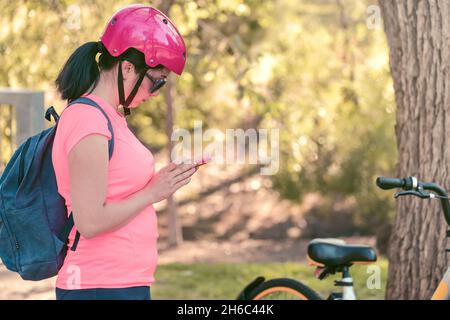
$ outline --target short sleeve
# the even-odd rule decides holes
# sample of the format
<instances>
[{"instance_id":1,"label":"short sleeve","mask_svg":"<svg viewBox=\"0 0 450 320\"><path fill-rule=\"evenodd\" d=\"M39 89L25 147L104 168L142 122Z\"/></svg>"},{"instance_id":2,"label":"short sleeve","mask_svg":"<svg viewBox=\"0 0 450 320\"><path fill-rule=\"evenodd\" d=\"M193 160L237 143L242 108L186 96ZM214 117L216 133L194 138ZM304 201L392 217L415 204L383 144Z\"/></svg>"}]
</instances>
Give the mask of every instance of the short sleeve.
<instances>
[{"instance_id":1,"label":"short sleeve","mask_svg":"<svg viewBox=\"0 0 450 320\"><path fill-rule=\"evenodd\" d=\"M92 134L97 134L105 136L109 141L111 138L111 134L108 128L108 121L101 111L94 107L82 104L76 104L72 105L62 113L58 126L58 133L61 137L66 155L68 155L74 146L85 137Z\"/></svg>"}]
</instances>

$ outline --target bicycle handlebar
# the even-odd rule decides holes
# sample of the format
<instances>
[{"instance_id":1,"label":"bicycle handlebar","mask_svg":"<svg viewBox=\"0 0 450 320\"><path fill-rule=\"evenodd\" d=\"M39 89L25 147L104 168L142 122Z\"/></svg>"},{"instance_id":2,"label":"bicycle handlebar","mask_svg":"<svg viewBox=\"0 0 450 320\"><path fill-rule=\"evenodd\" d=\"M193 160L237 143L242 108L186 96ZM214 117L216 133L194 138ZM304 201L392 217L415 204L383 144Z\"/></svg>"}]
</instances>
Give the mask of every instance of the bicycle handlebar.
<instances>
[{"instance_id":1,"label":"bicycle handlebar","mask_svg":"<svg viewBox=\"0 0 450 320\"><path fill-rule=\"evenodd\" d=\"M387 190L397 188L403 188L405 187L407 183L406 183L405 179L392 178L378 177L376 181L377 186L382 189Z\"/></svg>"},{"instance_id":2,"label":"bicycle handlebar","mask_svg":"<svg viewBox=\"0 0 450 320\"><path fill-rule=\"evenodd\" d=\"M440 186L434 183L427 183L419 181L417 178L411 176L406 178L401 179L397 178L378 177L376 181L377 186L382 189L387 190L396 188L400 188L406 191L411 190L418 190L416 191L425 190L429 190L434 192L440 196L441 205L444 212L444 216L447 223L450 227L450 204L447 192Z\"/></svg>"}]
</instances>

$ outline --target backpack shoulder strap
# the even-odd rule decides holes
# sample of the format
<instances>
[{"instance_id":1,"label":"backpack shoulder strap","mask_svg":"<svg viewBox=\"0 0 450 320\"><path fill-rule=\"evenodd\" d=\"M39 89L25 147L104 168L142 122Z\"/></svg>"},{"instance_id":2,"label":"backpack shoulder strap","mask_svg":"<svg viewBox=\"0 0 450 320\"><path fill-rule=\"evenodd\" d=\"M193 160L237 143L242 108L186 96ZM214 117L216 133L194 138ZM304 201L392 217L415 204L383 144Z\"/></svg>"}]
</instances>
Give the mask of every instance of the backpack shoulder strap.
<instances>
[{"instance_id":1,"label":"backpack shoulder strap","mask_svg":"<svg viewBox=\"0 0 450 320\"><path fill-rule=\"evenodd\" d=\"M94 107L101 111L107 120L108 124L108 128L111 134L111 139L108 143L109 149L109 160L112 157L114 149L114 133L111 122L109 118L105 112L97 103L90 99L85 97L81 97L74 100L68 104L67 108L74 104L79 103L89 105ZM59 235L59 237L62 241L67 243L69 235L74 225L73 213L71 212L68 219ZM74 241L71 248L72 251L75 251L80 237L78 230L77 229Z\"/></svg>"},{"instance_id":2,"label":"backpack shoulder strap","mask_svg":"<svg viewBox=\"0 0 450 320\"><path fill-rule=\"evenodd\" d=\"M101 112L105 117L107 120L108 124L108 128L111 134L111 139L108 143L109 147L109 159L111 159L113 154L114 148L114 133L113 128L111 122L109 118L103 109L94 101L88 98L84 97L80 97L80 98L74 100L70 103L68 105L66 108L70 107L71 105L79 103L89 105L94 107L101 111Z\"/></svg>"}]
</instances>

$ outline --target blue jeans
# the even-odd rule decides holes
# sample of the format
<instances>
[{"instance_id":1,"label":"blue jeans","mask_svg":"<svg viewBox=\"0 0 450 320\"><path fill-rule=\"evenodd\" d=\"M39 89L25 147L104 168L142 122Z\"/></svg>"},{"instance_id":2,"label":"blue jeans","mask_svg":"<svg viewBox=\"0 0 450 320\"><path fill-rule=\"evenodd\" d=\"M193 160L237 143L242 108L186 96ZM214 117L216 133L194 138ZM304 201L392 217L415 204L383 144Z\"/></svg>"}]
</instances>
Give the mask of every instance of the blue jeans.
<instances>
[{"instance_id":1,"label":"blue jeans","mask_svg":"<svg viewBox=\"0 0 450 320\"><path fill-rule=\"evenodd\" d=\"M56 300L151 300L150 286L138 286L140 287L118 288L102 288L90 289L68 290L57 288L55 289L56 293Z\"/></svg>"}]
</instances>

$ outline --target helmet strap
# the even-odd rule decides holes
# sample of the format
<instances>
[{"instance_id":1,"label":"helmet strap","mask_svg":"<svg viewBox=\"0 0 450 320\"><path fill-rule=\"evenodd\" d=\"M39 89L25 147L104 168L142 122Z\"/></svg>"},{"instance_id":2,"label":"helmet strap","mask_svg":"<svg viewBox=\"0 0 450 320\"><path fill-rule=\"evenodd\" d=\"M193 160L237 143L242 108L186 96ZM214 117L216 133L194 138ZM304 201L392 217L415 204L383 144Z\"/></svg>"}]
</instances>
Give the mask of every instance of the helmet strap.
<instances>
[{"instance_id":1,"label":"helmet strap","mask_svg":"<svg viewBox=\"0 0 450 320\"><path fill-rule=\"evenodd\" d=\"M118 85L119 101L120 105L124 108L125 117L131 114L130 108L128 108L137 93L138 90L145 76L146 70L143 70L139 76L138 80L134 87L129 96L125 100L124 89L123 79L122 72L122 57L119 61L118 80Z\"/></svg>"}]
</instances>

